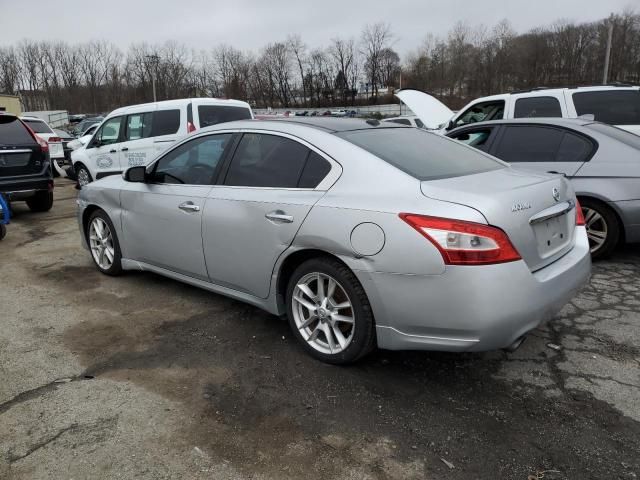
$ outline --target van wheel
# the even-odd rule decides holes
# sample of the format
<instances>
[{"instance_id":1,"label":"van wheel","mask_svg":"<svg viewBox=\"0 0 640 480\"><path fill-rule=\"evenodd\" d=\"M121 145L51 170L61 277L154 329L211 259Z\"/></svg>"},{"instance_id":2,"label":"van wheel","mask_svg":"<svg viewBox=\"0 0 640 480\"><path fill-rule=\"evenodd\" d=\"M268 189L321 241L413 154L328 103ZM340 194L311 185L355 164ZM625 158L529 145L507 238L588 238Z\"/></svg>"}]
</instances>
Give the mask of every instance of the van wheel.
<instances>
[{"instance_id":1,"label":"van wheel","mask_svg":"<svg viewBox=\"0 0 640 480\"><path fill-rule=\"evenodd\" d=\"M86 186L93 181L92 177L90 173L87 168L83 165L79 165L76 170L77 181L80 187Z\"/></svg>"},{"instance_id":2,"label":"van wheel","mask_svg":"<svg viewBox=\"0 0 640 480\"><path fill-rule=\"evenodd\" d=\"M36 212L47 212L52 208L53 204L53 192L45 191L38 191L34 196L26 200L27 205L31 211Z\"/></svg>"},{"instance_id":3,"label":"van wheel","mask_svg":"<svg viewBox=\"0 0 640 480\"><path fill-rule=\"evenodd\" d=\"M590 247L591 254L593 259L603 258L611 254L619 242L621 228L618 220L613 210L601 202L587 198L579 199L585 220L585 224Z\"/></svg>"},{"instance_id":4,"label":"van wheel","mask_svg":"<svg viewBox=\"0 0 640 480\"><path fill-rule=\"evenodd\" d=\"M308 353L312 356L324 362L334 364L348 364L354 362L369 353L375 347L375 331L373 313L364 289L351 270L343 264L331 258L320 257L308 260L299 266L290 278L286 294L287 311L291 329Z\"/></svg>"}]
</instances>

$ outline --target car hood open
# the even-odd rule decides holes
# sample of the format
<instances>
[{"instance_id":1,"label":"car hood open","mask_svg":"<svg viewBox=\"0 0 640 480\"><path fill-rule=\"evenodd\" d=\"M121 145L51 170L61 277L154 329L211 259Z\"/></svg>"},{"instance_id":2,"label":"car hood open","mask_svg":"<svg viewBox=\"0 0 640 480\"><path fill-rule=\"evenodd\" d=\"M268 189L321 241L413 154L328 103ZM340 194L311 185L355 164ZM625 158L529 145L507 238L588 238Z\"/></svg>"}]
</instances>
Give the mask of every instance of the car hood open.
<instances>
[{"instance_id":1,"label":"car hood open","mask_svg":"<svg viewBox=\"0 0 640 480\"><path fill-rule=\"evenodd\" d=\"M403 89L395 92L395 96L408 106L420 119L428 129L440 129L453 117L454 113L444 104L432 96L422 91L414 89Z\"/></svg>"}]
</instances>

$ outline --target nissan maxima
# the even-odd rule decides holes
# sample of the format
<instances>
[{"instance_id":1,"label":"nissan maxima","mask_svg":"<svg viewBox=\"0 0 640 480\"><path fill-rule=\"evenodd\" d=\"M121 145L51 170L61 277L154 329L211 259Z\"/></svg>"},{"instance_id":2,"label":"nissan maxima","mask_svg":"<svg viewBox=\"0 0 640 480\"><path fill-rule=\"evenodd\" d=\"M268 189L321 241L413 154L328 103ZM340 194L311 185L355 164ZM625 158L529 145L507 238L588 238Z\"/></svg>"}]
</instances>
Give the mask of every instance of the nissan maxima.
<instances>
[{"instance_id":1,"label":"nissan maxima","mask_svg":"<svg viewBox=\"0 0 640 480\"><path fill-rule=\"evenodd\" d=\"M356 361L375 348L468 351L516 348L528 332L550 319L581 287L590 275L589 245L581 211L571 186L563 176L520 172L497 159L454 140L419 129L370 120L309 118L290 120L232 122L199 130L170 148L147 166L135 166L82 188L78 201L78 219L83 241L100 272L115 276L129 269L150 271L244 301L279 316L286 316L294 334L309 354L323 361L340 364Z\"/></svg>"}]
</instances>

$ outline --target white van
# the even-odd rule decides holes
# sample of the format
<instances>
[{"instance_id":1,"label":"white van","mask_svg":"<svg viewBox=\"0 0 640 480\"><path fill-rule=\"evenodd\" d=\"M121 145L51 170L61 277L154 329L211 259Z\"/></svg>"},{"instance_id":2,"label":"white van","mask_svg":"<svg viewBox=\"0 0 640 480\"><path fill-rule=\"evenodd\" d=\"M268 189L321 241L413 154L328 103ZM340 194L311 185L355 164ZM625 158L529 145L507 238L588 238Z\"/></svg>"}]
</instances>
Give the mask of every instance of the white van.
<instances>
[{"instance_id":1,"label":"white van","mask_svg":"<svg viewBox=\"0 0 640 480\"><path fill-rule=\"evenodd\" d=\"M215 99L202 99L173 100L130 106L116 109L107 116L87 143L70 154L80 187L103 177L120 173L129 167L148 164L162 151L177 140L198 129L224 122L254 118L249 103L235 100Z\"/></svg>"},{"instance_id":2,"label":"white van","mask_svg":"<svg viewBox=\"0 0 640 480\"><path fill-rule=\"evenodd\" d=\"M594 120L610 124L640 136L640 87L623 85L596 86L550 89L540 88L479 98L472 101L455 114L435 98L421 91L410 89L396 91L396 96L406 104L425 124L430 129L438 130L442 133L467 124L483 121L519 118L548 117L573 118L584 116L592 116Z\"/></svg>"}]
</instances>

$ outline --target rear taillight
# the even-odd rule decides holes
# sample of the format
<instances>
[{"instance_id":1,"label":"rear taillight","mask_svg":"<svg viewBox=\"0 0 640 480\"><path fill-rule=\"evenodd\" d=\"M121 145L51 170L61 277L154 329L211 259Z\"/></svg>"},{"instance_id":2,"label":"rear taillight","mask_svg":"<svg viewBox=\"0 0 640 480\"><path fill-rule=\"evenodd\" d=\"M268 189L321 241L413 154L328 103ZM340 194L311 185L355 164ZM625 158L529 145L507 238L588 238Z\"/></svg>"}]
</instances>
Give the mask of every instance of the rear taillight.
<instances>
[{"instance_id":1,"label":"rear taillight","mask_svg":"<svg viewBox=\"0 0 640 480\"><path fill-rule=\"evenodd\" d=\"M48 139L48 143L61 143L62 141L62 139L58 137L51 137Z\"/></svg>"},{"instance_id":2,"label":"rear taillight","mask_svg":"<svg viewBox=\"0 0 640 480\"><path fill-rule=\"evenodd\" d=\"M482 224L450 219L403 213L398 216L425 237L439 250L446 265L482 265L504 263L520 260L521 257L509 239L505 232L498 228Z\"/></svg>"},{"instance_id":3,"label":"rear taillight","mask_svg":"<svg viewBox=\"0 0 640 480\"><path fill-rule=\"evenodd\" d=\"M576 198L576 226L585 226L586 222L585 221L584 213L583 212L580 204L578 200Z\"/></svg>"},{"instance_id":4,"label":"rear taillight","mask_svg":"<svg viewBox=\"0 0 640 480\"><path fill-rule=\"evenodd\" d=\"M188 122L187 125L187 131L188 133L192 133L192 132L196 131L196 128L192 122Z\"/></svg>"},{"instance_id":5,"label":"rear taillight","mask_svg":"<svg viewBox=\"0 0 640 480\"><path fill-rule=\"evenodd\" d=\"M47 142L36 134L33 130L27 123L23 122L22 121L23 124L28 130L34 139L39 145L43 153L48 153L49 151L49 146Z\"/></svg>"}]
</instances>

